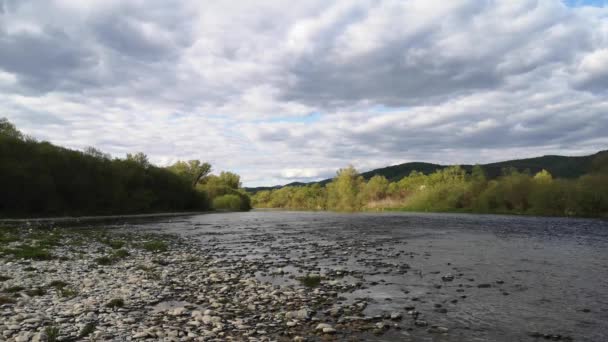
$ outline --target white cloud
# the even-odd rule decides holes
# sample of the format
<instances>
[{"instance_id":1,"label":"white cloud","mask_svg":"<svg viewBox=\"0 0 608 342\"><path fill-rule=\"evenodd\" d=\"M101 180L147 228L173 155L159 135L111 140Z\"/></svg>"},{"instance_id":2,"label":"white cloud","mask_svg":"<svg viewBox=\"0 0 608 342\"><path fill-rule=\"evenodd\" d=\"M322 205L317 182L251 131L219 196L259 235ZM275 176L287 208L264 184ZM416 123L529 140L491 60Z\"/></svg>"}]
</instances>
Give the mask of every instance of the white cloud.
<instances>
[{"instance_id":1,"label":"white cloud","mask_svg":"<svg viewBox=\"0 0 608 342\"><path fill-rule=\"evenodd\" d=\"M608 147L608 98L608 8L566 6L559 0L489 1L460 0L454 1L310 1L287 4L281 1L232 2L164 1L75 1L0 0L0 103L4 114L28 134L76 149L92 144L117 156L130 151L145 151L155 163L167 164L179 159L195 158L212 161L214 168L240 171L247 185L271 184L325 177L351 162L362 170L412 160L443 162L480 162L547 153L588 153Z\"/></svg>"}]
</instances>

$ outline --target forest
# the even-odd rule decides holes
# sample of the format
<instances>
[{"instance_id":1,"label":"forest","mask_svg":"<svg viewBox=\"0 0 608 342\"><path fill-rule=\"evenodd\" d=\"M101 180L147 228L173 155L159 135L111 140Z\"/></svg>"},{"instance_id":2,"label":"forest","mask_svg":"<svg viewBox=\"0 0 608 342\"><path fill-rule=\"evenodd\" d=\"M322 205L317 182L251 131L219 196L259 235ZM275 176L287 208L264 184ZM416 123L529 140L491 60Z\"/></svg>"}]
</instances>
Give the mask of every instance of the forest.
<instances>
[{"instance_id":1,"label":"forest","mask_svg":"<svg viewBox=\"0 0 608 342\"><path fill-rule=\"evenodd\" d=\"M503 169L499 176L492 178L488 177L484 168L478 165L472 167L470 172L459 166L451 166L426 174L415 170L398 181L392 182L382 175L376 175L367 180L352 166L339 170L335 178L325 185L317 183L303 186L289 186L277 189L259 191L252 196L253 206L257 208L278 208L303 210L363 211L388 210L448 212L461 212L561 216L608 217L608 152L597 154L587 173L577 178L571 179L554 178L548 171L542 170L533 174L527 170L519 170L512 167Z\"/></svg>"},{"instance_id":2,"label":"forest","mask_svg":"<svg viewBox=\"0 0 608 342\"><path fill-rule=\"evenodd\" d=\"M240 176L230 172L222 172L217 175L211 174L211 165L197 160L179 161L168 167L159 167L151 164L144 153L127 154L125 158L114 158L92 147L79 151L56 146L48 142L40 142L23 134L8 120L0 117L0 188L2 192L0 199L0 217L65 216L148 213L173 211L246 210L250 209L250 198L241 188Z\"/></svg>"}]
</instances>

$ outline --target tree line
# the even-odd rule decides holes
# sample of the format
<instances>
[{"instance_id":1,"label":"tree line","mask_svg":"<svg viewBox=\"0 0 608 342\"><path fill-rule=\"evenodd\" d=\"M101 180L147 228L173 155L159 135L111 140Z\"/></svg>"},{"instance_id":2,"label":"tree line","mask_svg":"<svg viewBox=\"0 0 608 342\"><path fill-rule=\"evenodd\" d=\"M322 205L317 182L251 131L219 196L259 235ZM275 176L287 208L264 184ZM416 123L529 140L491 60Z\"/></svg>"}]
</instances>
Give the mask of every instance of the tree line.
<instances>
[{"instance_id":1,"label":"tree line","mask_svg":"<svg viewBox=\"0 0 608 342\"><path fill-rule=\"evenodd\" d=\"M365 210L392 210L521 214L560 216L586 216L591 217L608 216L608 153L604 153L595 158L590 172L576 179L556 179L545 169L533 175L527 170L521 171L514 168L505 168L500 176L490 180L481 166L476 166L469 172L459 166L453 166L427 174L415 171L398 181L391 182L383 176L377 175L366 181L352 166L339 170L335 178L324 187L318 184L282 188L257 192L252 198L254 207L308 210L358 211Z\"/></svg>"},{"instance_id":2,"label":"tree line","mask_svg":"<svg viewBox=\"0 0 608 342\"><path fill-rule=\"evenodd\" d=\"M0 216L7 217L125 214L171 211L201 211L213 209L250 210L250 198L241 188L240 176L230 172L222 172L218 175L211 175L211 165L197 160L180 161L168 167L159 167L151 164L144 153L127 154L125 158L114 158L92 147L79 151L64 148L26 136L7 120L0 118Z\"/></svg>"}]
</instances>

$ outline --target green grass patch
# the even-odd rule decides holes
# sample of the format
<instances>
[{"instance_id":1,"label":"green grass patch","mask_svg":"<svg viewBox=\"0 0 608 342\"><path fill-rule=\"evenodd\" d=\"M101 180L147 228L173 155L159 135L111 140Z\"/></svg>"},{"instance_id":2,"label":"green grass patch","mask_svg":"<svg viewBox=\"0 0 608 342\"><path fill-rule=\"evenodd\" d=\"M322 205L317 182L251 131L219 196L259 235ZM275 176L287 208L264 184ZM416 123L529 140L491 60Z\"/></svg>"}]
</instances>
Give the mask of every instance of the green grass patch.
<instances>
[{"instance_id":1,"label":"green grass patch","mask_svg":"<svg viewBox=\"0 0 608 342\"><path fill-rule=\"evenodd\" d=\"M321 282L321 280L320 276L316 275L306 275L308 276L298 278L301 284L307 287L312 288L319 286Z\"/></svg>"},{"instance_id":2,"label":"green grass patch","mask_svg":"<svg viewBox=\"0 0 608 342\"><path fill-rule=\"evenodd\" d=\"M1 227L0 228L0 243L3 244L7 244L13 242L19 241L20 237L15 228Z\"/></svg>"},{"instance_id":3,"label":"green grass patch","mask_svg":"<svg viewBox=\"0 0 608 342\"><path fill-rule=\"evenodd\" d=\"M103 257L96 258L95 261L97 264L105 266L110 265L114 263L115 259L111 258L107 256L103 256Z\"/></svg>"},{"instance_id":4,"label":"green grass patch","mask_svg":"<svg viewBox=\"0 0 608 342\"><path fill-rule=\"evenodd\" d=\"M120 240L114 240L106 239L108 240L103 240L102 242L107 245L114 249L120 249L124 247L125 246L125 242Z\"/></svg>"},{"instance_id":5,"label":"green grass patch","mask_svg":"<svg viewBox=\"0 0 608 342\"><path fill-rule=\"evenodd\" d=\"M80 332L78 337L81 339L86 337L95 331L96 325L95 323L87 323L82 329Z\"/></svg>"},{"instance_id":6,"label":"green grass patch","mask_svg":"<svg viewBox=\"0 0 608 342\"><path fill-rule=\"evenodd\" d=\"M37 260L49 260L53 259L52 254L45 248L41 246L23 245L13 248L5 249L3 254L11 255L16 258L24 259Z\"/></svg>"},{"instance_id":7,"label":"green grass patch","mask_svg":"<svg viewBox=\"0 0 608 342\"><path fill-rule=\"evenodd\" d=\"M127 257L131 255L130 254L127 250L123 249L120 249L112 253L112 258L117 259L122 259Z\"/></svg>"},{"instance_id":8,"label":"green grass patch","mask_svg":"<svg viewBox=\"0 0 608 342\"><path fill-rule=\"evenodd\" d=\"M58 342L59 340L60 331L59 328L55 327L47 327L45 330L45 332L47 336L47 342Z\"/></svg>"},{"instance_id":9,"label":"green grass patch","mask_svg":"<svg viewBox=\"0 0 608 342\"><path fill-rule=\"evenodd\" d=\"M168 246L165 242L158 240L153 240L145 242L142 246L143 248L144 249L151 252L164 252L168 250Z\"/></svg>"},{"instance_id":10,"label":"green grass patch","mask_svg":"<svg viewBox=\"0 0 608 342\"><path fill-rule=\"evenodd\" d=\"M78 293L76 290L68 287L64 287L64 288L59 289L59 293L61 297L67 298L71 298L76 296Z\"/></svg>"},{"instance_id":11,"label":"green grass patch","mask_svg":"<svg viewBox=\"0 0 608 342\"><path fill-rule=\"evenodd\" d=\"M119 298L115 298L108 302L105 306L109 308L121 308L125 306L125 303L123 299Z\"/></svg>"}]
</instances>

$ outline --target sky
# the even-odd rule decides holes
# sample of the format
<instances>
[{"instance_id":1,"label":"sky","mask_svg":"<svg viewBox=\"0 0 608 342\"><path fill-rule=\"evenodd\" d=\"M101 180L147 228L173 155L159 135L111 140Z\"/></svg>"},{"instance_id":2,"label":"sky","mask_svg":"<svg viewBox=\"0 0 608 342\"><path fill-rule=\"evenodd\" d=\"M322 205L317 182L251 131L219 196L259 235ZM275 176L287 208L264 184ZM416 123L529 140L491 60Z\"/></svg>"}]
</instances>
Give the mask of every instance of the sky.
<instances>
[{"instance_id":1,"label":"sky","mask_svg":"<svg viewBox=\"0 0 608 342\"><path fill-rule=\"evenodd\" d=\"M584 155L608 148L608 3L600 0L449 0L244 1L86 0L0 0L0 117L6 117L22 131L40 140L79 150L91 145L118 158L129 152L145 152L153 163L163 166L179 160L197 159L210 162L216 171L227 170L239 173L245 186L272 185L329 178L340 168L351 164L361 171L411 161L425 161L445 164L482 163L549 154Z\"/></svg>"}]
</instances>

